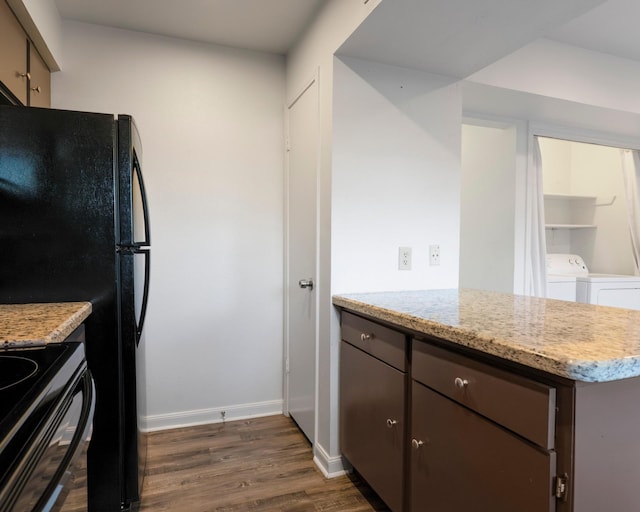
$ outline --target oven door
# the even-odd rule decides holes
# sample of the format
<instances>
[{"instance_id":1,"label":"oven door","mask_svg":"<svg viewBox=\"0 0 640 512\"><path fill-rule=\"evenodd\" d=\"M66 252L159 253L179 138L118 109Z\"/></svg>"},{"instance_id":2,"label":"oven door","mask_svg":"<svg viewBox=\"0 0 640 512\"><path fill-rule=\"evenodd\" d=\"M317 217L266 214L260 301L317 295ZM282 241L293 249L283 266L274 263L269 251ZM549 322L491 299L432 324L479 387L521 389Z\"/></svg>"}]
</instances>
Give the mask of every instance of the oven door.
<instances>
[{"instance_id":1,"label":"oven door","mask_svg":"<svg viewBox=\"0 0 640 512\"><path fill-rule=\"evenodd\" d=\"M90 436L95 399L93 382L86 366L58 403L53 413L47 418L21 464L21 469L16 476L14 483L14 495L8 507L0 506L0 510L13 512L24 511L60 511L65 504L69 490L73 487L77 468L86 467L86 461L82 461L80 457ZM77 510L86 510L86 493L83 502Z\"/></svg>"}]
</instances>

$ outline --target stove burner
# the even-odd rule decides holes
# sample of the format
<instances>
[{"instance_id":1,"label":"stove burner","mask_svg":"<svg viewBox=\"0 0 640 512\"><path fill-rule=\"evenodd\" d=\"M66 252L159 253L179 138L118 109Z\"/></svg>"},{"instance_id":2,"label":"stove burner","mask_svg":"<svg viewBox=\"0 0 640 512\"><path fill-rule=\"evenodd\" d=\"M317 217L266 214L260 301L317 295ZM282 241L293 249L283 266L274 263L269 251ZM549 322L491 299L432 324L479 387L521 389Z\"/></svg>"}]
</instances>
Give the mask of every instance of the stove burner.
<instances>
[{"instance_id":1,"label":"stove burner","mask_svg":"<svg viewBox=\"0 0 640 512\"><path fill-rule=\"evenodd\" d=\"M38 364L34 361L25 357L13 356L0 356L0 391L5 390L33 376L38 370Z\"/></svg>"}]
</instances>

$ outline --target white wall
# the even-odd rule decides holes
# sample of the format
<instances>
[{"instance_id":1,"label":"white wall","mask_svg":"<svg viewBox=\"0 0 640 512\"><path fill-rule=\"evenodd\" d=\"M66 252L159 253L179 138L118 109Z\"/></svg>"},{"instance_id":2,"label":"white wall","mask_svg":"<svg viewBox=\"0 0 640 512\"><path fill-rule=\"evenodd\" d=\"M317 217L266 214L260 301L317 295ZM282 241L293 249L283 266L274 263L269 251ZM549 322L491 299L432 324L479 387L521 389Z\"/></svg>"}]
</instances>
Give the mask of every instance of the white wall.
<instances>
[{"instance_id":1,"label":"white wall","mask_svg":"<svg viewBox=\"0 0 640 512\"><path fill-rule=\"evenodd\" d=\"M220 419L220 410L226 410L228 418L282 410L283 111L285 82L284 59L279 56L239 50L66 21L63 28L64 71L53 75L53 107L61 108L133 114L142 137L144 166L151 212L152 259L150 300L146 327L149 427L155 428Z\"/></svg>"},{"instance_id":2,"label":"white wall","mask_svg":"<svg viewBox=\"0 0 640 512\"><path fill-rule=\"evenodd\" d=\"M342 56L334 64L332 259L332 285L334 293L457 287L459 260L460 157L461 106L460 90L455 80L422 72ZM412 247L412 270L398 271L398 250L400 246ZM441 262L440 266L429 266L429 244L440 244Z\"/></svg>"},{"instance_id":3,"label":"white wall","mask_svg":"<svg viewBox=\"0 0 640 512\"><path fill-rule=\"evenodd\" d=\"M516 130L515 126L497 127L481 126L465 124L462 128L462 161L460 251L460 287L500 291L514 293L514 282L516 239Z\"/></svg>"}]
</instances>

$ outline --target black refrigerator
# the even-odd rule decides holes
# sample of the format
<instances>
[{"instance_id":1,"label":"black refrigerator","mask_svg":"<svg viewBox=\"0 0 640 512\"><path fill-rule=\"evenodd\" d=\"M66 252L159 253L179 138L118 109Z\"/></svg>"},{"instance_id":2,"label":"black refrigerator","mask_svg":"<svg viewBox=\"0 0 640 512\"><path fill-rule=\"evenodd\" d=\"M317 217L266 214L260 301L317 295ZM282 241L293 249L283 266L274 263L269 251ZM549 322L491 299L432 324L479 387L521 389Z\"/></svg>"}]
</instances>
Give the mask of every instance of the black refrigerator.
<instances>
[{"instance_id":1,"label":"black refrigerator","mask_svg":"<svg viewBox=\"0 0 640 512\"><path fill-rule=\"evenodd\" d=\"M135 509L139 503L146 456L145 437L139 426L144 404L143 362L140 357L144 343L143 330L149 287L149 218L141 166L142 158L139 136L132 116L8 106L0 106L0 303L87 301L92 303L93 311L86 323L86 349L88 365L96 385L96 406L87 464L89 512L110 512Z\"/></svg>"}]
</instances>

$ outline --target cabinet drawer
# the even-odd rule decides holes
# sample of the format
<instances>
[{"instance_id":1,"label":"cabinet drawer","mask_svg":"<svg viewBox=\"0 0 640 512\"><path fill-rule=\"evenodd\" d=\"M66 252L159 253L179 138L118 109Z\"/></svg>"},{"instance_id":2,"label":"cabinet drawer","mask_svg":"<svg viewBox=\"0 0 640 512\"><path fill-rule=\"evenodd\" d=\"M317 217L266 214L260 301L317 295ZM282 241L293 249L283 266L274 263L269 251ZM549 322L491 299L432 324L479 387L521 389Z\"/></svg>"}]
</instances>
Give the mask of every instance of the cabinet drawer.
<instances>
[{"instance_id":1,"label":"cabinet drawer","mask_svg":"<svg viewBox=\"0 0 640 512\"><path fill-rule=\"evenodd\" d=\"M412 378L541 446L547 449L554 448L555 426L555 411L556 397L554 388L488 365L438 347L417 340L413 342L412 363Z\"/></svg>"},{"instance_id":2,"label":"cabinet drawer","mask_svg":"<svg viewBox=\"0 0 640 512\"><path fill-rule=\"evenodd\" d=\"M341 335L343 340L355 346L392 366L402 371L406 371L407 365L407 340L404 334L347 312L342 312Z\"/></svg>"}]
</instances>

